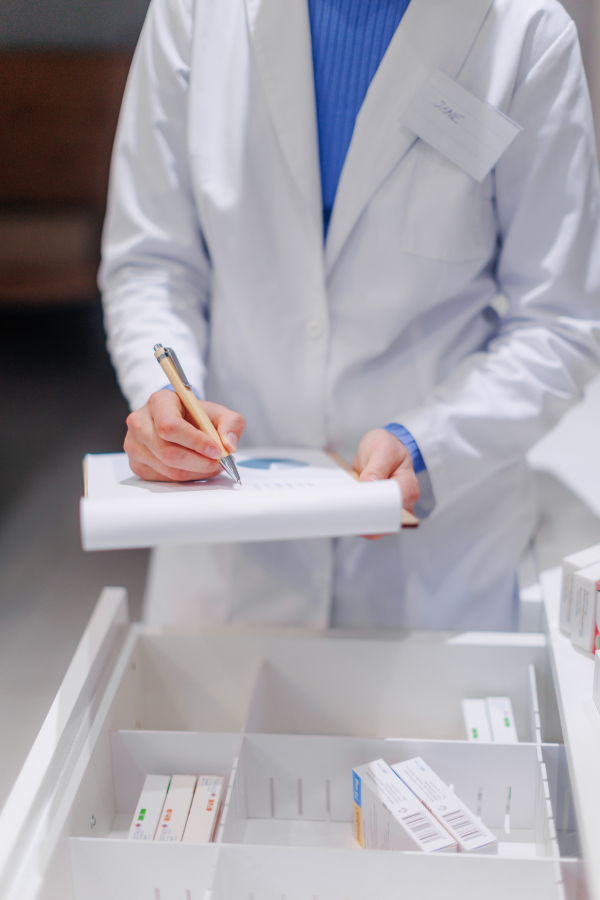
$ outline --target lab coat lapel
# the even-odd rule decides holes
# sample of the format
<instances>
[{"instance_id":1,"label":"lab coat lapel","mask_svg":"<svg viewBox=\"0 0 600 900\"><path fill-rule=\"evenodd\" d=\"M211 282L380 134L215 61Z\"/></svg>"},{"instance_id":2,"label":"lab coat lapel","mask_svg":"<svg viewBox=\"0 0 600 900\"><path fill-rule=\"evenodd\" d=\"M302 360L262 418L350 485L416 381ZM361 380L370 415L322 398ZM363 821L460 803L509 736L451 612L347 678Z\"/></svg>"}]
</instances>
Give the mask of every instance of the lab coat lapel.
<instances>
[{"instance_id":1,"label":"lab coat lapel","mask_svg":"<svg viewBox=\"0 0 600 900\"><path fill-rule=\"evenodd\" d=\"M412 146L417 137L401 121L402 115L412 99L434 71L441 69L452 77L456 77L474 42L491 5L491 0L412 0L373 79L356 121L355 128L339 183L326 243L325 258L326 271L330 272L345 242L366 205L390 172Z\"/></svg>"},{"instance_id":2,"label":"lab coat lapel","mask_svg":"<svg viewBox=\"0 0 600 900\"><path fill-rule=\"evenodd\" d=\"M305 0L245 0L252 45L272 118L283 154L316 230L322 248L322 206L311 38L308 5Z\"/></svg>"}]
</instances>

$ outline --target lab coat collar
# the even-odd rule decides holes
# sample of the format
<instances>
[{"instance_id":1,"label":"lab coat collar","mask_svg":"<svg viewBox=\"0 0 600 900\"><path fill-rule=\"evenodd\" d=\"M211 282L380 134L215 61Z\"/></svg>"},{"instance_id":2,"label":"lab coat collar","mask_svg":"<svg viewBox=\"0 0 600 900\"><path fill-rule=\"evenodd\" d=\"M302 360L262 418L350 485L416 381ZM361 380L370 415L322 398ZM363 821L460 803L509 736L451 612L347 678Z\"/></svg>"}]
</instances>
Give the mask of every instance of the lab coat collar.
<instances>
[{"instance_id":1,"label":"lab coat collar","mask_svg":"<svg viewBox=\"0 0 600 900\"><path fill-rule=\"evenodd\" d=\"M441 69L452 77L457 77L488 13L492 0L412 0L372 81L356 121L354 132L340 179L329 228L325 251L325 266L327 274L331 271L344 244L362 212L376 191L416 140L414 133L401 124L401 117L412 99L434 71ZM282 0L272 0L276 4Z\"/></svg>"},{"instance_id":2,"label":"lab coat collar","mask_svg":"<svg viewBox=\"0 0 600 900\"><path fill-rule=\"evenodd\" d=\"M250 33L256 61L272 118L281 149L309 216L320 252L323 245L323 233L321 187L310 24L307 0L245 0Z\"/></svg>"}]
</instances>

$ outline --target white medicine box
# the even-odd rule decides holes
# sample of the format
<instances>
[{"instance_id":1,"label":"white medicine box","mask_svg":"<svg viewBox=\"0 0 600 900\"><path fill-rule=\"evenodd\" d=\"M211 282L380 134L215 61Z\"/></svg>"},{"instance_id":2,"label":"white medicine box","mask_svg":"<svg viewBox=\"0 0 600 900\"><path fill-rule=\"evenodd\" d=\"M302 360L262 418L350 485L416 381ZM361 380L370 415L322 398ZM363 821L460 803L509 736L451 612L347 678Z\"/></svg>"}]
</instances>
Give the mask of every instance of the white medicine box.
<instances>
[{"instance_id":1,"label":"white medicine box","mask_svg":"<svg viewBox=\"0 0 600 900\"><path fill-rule=\"evenodd\" d=\"M370 635L280 630L237 632L216 629L183 633L127 623L124 591L106 589L59 695L62 726L39 734L48 763L40 768L36 746L10 799L29 798L29 804L5 846L4 883L8 900L187 900L223 900L396 900L399 895L450 900L564 900L564 878L579 865L576 822L568 805L569 779L544 635L461 636L433 633ZM498 856L361 850L353 835L352 768L380 758L391 764L420 756L499 839ZM214 844L135 842L126 839L146 775L203 774L224 776L225 803ZM467 743L460 699L476 696L510 696L521 743L506 745Z\"/></svg>"}]
</instances>

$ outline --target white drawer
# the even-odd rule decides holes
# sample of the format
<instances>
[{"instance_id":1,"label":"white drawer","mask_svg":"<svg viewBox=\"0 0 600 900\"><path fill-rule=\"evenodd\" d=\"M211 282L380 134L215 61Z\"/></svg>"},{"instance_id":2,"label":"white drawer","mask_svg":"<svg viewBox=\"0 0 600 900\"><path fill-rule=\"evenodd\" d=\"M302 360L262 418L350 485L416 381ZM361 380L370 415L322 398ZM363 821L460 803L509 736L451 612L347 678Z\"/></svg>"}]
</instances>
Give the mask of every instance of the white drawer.
<instances>
[{"instance_id":1,"label":"white drawer","mask_svg":"<svg viewBox=\"0 0 600 900\"><path fill-rule=\"evenodd\" d=\"M397 898L400 887L415 898L549 898L578 898L582 877L568 772L546 641L543 635L474 635L458 638L433 632L382 636L285 630L247 631L216 629L185 633L127 624L126 597L121 589L105 589L51 711L0 819L0 897L12 900L203 900L209 890L214 900L364 900ZM501 843L498 857L360 851L352 837L351 767L381 756L391 762L421 754L497 835ZM124 839L146 773L220 773L228 779L227 799L215 845L135 844ZM521 743L517 745L480 745L464 742L460 698L494 694L512 697Z\"/></svg>"}]
</instances>

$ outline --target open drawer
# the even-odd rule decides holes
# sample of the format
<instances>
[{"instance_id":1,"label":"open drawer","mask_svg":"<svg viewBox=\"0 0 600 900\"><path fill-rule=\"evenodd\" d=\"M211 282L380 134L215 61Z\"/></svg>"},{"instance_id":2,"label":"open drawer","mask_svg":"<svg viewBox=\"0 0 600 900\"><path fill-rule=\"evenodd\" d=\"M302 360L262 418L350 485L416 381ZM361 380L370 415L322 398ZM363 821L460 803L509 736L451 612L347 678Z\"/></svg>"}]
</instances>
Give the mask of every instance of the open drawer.
<instances>
[{"instance_id":1,"label":"open drawer","mask_svg":"<svg viewBox=\"0 0 600 900\"><path fill-rule=\"evenodd\" d=\"M555 898L575 898L581 882L573 814L563 813L569 773L560 755L561 732L544 635L461 635L395 632L379 637L358 633L215 629L184 633L128 624L125 591L106 588L51 710L0 819L0 896L9 900L205 900L207 890L214 898L260 900L367 900L397 897L400 884L414 898ZM499 855L385 853L360 850L352 835L351 767L381 757L393 762L421 755L499 838ZM211 845L134 843L125 839L145 774L224 774L228 788L217 839ZM460 702L464 696L509 695L513 701L520 745L482 745L465 742Z\"/></svg>"}]
</instances>

